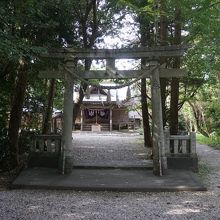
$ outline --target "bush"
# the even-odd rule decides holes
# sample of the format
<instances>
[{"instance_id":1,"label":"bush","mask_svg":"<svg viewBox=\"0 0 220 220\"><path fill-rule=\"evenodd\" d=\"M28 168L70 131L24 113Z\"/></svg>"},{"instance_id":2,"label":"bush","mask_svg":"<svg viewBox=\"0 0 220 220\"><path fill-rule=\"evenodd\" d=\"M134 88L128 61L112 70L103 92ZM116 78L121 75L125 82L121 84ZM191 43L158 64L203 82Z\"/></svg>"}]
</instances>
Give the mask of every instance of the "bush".
<instances>
[{"instance_id":1,"label":"bush","mask_svg":"<svg viewBox=\"0 0 220 220\"><path fill-rule=\"evenodd\" d=\"M11 169L10 162L10 153L8 135L8 130L5 128L0 128L0 172L8 171ZM22 130L20 133L18 145L19 149L19 154L20 158L21 166L25 165L27 161L27 156L29 155L30 149L32 143L32 139L35 134L39 132L35 131L27 130Z\"/></svg>"},{"instance_id":2,"label":"bush","mask_svg":"<svg viewBox=\"0 0 220 220\"><path fill-rule=\"evenodd\" d=\"M25 130L21 130L19 137L19 141L18 144L19 150L20 166L23 167L27 165L28 159L28 158L32 144L33 136L39 133L39 131L33 130L23 129Z\"/></svg>"}]
</instances>

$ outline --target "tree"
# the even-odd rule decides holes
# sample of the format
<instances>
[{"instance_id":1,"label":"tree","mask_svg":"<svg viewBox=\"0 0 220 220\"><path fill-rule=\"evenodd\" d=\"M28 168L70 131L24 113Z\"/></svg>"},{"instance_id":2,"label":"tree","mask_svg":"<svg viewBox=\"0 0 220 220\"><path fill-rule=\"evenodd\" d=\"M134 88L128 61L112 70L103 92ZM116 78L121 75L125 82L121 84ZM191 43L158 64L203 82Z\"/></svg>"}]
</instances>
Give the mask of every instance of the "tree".
<instances>
[{"instance_id":1,"label":"tree","mask_svg":"<svg viewBox=\"0 0 220 220\"><path fill-rule=\"evenodd\" d=\"M142 115L143 122L144 138L144 143L145 147L149 147L152 148L152 138L150 124L148 105L147 98L147 91L146 86L147 88L146 79L147 78L143 78L142 80L141 78L141 95ZM150 33L150 22L147 22L147 18L143 19L145 17L141 14L140 13L139 18L140 27L141 43L140 41L141 46L150 46L152 40L151 39L152 37ZM141 61L141 67L147 66L146 65L146 61L147 60L143 59Z\"/></svg>"},{"instance_id":2,"label":"tree","mask_svg":"<svg viewBox=\"0 0 220 220\"><path fill-rule=\"evenodd\" d=\"M134 13L136 13L135 21L136 21L139 28L140 40L139 38L138 44L142 46L152 46L154 42L153 29L153 25L152 6L151 2L141 1L135 2L137 1L127 0L129 1L125 1L125 2ZM140 87L141 95L141 106L143 123L144 139L144 143L145 147L152 147L152 134L150 124L149 111L149 107L147 97L147 87L146 78L142 78L144 79L141 79ZM141 68L145 68L143 67L146 66L146 59L142 59L141 62ZM150 13L146 13L147 9Z\"/></svg>"},{"instance_id":3,"label":"tree","mask_svg":"<svg viewBox=\"0 0 220 220\"><path fill-rule=\"evenodd\" d=\"M178 123L179 101L179 79L173 77L171 81L171 92L170 111L170 133L173 134L177 134L178 132ZM181 18L180 20L181 13L180 9L177 5L176 7L175 13L174 30L175 28L174 35L174 44L176 45L180 45L181 43ZM174 58L173 68L179 69L181 65L179 56L178 58Z\"/></svg>"},{"instance_id":4,"label":"tree","mask_svg":"<svg viewBox=\"0 0 220 220\"><path fill-rule=\"evenodd\" d=\"M52 80L49 80L48 92L47 99L48 97L47 101L45 113L44 118L42 132L44 134L49 134L50 132L50 125L49 121L51 120L53 108L53 103L55 91L55 86L56 80L54 79L50 79Z\"/></svg>"},{"instance_id":5,"label":"tree","mask_svg":"<svg viewBox=\"0 0 220 220\"><path fill-rule=\"evenodd\" d=\"M67 37L73 32L69 30L65 33L61 33L59 27L60 27L59 22L64 20L57 20L65 14L71 3L70 1L66 2L42 1L44 2L32 1L27 0L25 1L1 1L1 19L0 26L1 24L0 37L0 52L1 66L3 78L4 81L11 84L12 92L10 95L4 95L9 104L8 109L10 113L8 136L9 138L11 165L12 168L18 165L19 161L18 151L18 144L19 130L24 102L28 79L28 75L33 69L38 61L38 56L42 51L46 49L45 45L47 46L65 44L66 40L64 40L63 36ZM72 14L65 17L70 23ZM67 24L62 24L62 28L67 27Z\"/></svg>"},{"instance_id":6,"label":"tree","mask_svg":"<svg viewBox=\"0 0 220 220\"><path fill-rule=\"evenodd\" d=\"M198 131L208 137L213 130L214 121L209 113L208 109L212 109L213 105L213 98L211 94L218 83L219 67L219 48L219 29L218 27L220 23L219 14L219 10L220 6L219 2L207 1L183 1L182 14L185 21L183 23L183 30L187 33L182 40L192 46L188 51L186 58L184 60L184 65L188 71L188 79L184 81L185 88L183 91L189 91L184 95L180 94L180 102L179 104L185 101L189 102L192 109L192 112L195 117L194 127L197 127ZM219 108L215 105L216 110ZM212 92L209 92L211 88ZM217 117L215 121L218 121Z\"/></svg>"}]
</instances>

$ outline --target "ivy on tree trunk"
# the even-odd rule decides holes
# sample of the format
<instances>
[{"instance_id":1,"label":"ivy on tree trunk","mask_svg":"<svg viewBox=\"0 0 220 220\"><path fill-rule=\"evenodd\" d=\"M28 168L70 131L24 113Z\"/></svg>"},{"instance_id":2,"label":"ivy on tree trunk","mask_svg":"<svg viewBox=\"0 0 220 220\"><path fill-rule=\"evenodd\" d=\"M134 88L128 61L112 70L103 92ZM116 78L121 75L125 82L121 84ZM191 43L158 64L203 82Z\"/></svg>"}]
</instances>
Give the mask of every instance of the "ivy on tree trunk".
<instances>
[{"instance_id":1,"label":"ivy on tree trunk","mask_svg":"<svg viewBox=\"0 0 220 220\"><path fill-rule=\"evenodd\" d=\"M51 79L49 82L49 87L47 103L45 113L43 124L42 133L45 134L49 134L50 132L50 123L52 115L53 105L54 96L55 92L55 85L56 81L55 79Z\"/></svg>"}]
</instances>

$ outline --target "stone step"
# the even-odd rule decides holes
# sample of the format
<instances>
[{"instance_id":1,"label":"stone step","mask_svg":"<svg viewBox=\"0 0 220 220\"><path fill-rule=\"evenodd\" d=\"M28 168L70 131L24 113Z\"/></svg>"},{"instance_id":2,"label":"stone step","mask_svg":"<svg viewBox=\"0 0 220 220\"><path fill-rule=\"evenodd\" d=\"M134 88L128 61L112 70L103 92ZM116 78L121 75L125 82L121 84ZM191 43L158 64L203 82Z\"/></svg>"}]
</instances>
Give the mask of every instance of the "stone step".
<instances>
[{"instance_id":1,"label":"stone step","mask_svg":"<svg viewBox=\"0 0 220 220\"><path fill-rule=\"evenodd\" d=\"M24 169L14 181L11 185L11 188L16 189L54 189L61 190L68 189L66 190L103 191L140 192L160 192L199 191L206 191L207 189L193 172L184 170L167 170L165 176L155 176L151 170L137 169L74 169L72 173L68 175L61 175L56 169L36 167L32 168Z\"/></svg>"},{"instance_id":2,"label":"stone step","mask_svg":"<svg viewBox=\"0 0 220 220\"><path fill-rule=\"evenodd\" d=\"M101 131L109 131L110 129L110 125L108 124L104 124L102 125L101 126Z\"/></svg>"},{"instance_id":3,"label":"stone step","mask_svg":"<svg viewBox=\"0 0 220 220\"><path fill-rule=\"evenodd\" d=\"M83 131L91 131L91 125L87 124L89 125L83 125Z\"/></svg>"},{"instance_id":4,"label":"stone step","mask_svg":"<svg viewBox=\"0 0 220 220\"><path fill-rule=\"evenodd\" d=\"M110 129L110 125L108 124L101 124L101 131L109 131ZM92 124L84 124L83 127L83 131L91 131L91 128Z\"/></svg>"}]
</instances>

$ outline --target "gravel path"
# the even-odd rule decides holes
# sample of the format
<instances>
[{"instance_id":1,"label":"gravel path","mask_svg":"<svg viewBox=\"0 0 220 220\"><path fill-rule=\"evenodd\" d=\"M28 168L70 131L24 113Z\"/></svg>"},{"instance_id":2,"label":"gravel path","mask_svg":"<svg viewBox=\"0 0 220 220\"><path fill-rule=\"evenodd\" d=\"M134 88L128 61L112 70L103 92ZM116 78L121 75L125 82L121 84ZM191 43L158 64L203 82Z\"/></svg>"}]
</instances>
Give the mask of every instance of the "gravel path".
<instances>
[{"instance_id":1,"label":"gravel path","mask_svg":"<svg viewBox=\"0 0 220 220\"><path fill-rule=\"evenodd\" d=\"M74 145L73 152L73 159L74 165L81 166L101 166L105 167L112 166L116 167L131 166L145 166L149 165L149 161L150 153L148 149L144 147L141 138L143 137L136 133L127 135L126 133L101 133L103 134L87 133L73 133L73 140Z\"/></svg>"},{"instance_id":2,"label":"gravel path","mask_svg":"<svg viewBox=\"0 0 220 220\"><path fill-rule=\"evenodd\" d=\"M207 176L205 180L209 187L208 192L189 192L167 193L127 193L105 192L87 192L40 190L11 190L1 189L0 194L0 219L6 220L15 219L61 219L86 220L90 219L111 220L132 220L137 219L141 220L174 219L194 219L203 220L211 219L215 220L220 219L220 152L204 145L198 145L197 149L199 154L203 170L207 172ZM110 149L119 147L118 143L122 143L121 147L134 147L134 143L139 143L140 136L131 136L128 138L106 138L105 142L101 144L98 148L103 149L103 147ZM96 156L89 155L90 160L99 158L97 152ZM117 156L112 154L110 157L118 159L123 155ZM95 143L91 138L91 143ZM92 146L92 144L82 146ZM83 161L79 156L79 161ZM104 151L108 153L109 151Z\"/></svg>"}]
</instances>

